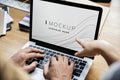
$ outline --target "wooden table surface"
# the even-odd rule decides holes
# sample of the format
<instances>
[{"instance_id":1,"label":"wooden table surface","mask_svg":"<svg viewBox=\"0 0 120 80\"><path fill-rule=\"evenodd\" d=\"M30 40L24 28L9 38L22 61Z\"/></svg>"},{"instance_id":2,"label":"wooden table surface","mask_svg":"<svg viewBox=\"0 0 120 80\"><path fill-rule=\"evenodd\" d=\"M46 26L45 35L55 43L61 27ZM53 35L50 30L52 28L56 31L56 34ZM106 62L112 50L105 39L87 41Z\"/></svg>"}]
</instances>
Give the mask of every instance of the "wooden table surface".
<instances>
[{"instance_id":1,"label":"wooden table surface","mask_svg":"<svg viewBox=\"0 0 120 80\"><path fill-rule=\"evenodd\" d=\"M12 25L12 30L8 32L7 31L7 35L0 38L0 53L3 53L7 55L8 56L9 56L17 52L29 39L29 34L27 32L23 32L19 30L18 23L27 13L28 15L28 13L23 11L12 8L10 8L10 14L14 20L14 21ZM101 33L99 37L99 39L101 39L105 40L109 42L115 46L116 46L116 48L120 49L120 7L119 3L120 5L120 0L111 0L113 1L109 4L105 4L101 3L103 5L108 5L106 6L110 7L110 12L106 21L104 25ZM105 60L100 56L96 56L94 60L94 62L86 78L86 80L99 80L100 78L108 67L108 65L107 65Z\"/></svg>"}]
</instances>

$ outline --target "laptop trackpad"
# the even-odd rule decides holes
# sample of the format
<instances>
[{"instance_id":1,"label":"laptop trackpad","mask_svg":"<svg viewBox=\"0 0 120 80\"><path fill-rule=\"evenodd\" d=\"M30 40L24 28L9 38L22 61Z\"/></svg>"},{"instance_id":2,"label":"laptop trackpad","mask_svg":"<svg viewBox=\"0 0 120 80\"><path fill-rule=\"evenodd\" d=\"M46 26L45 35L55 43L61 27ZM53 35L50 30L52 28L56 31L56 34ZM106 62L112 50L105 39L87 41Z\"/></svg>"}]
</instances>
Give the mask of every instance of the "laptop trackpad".
<instances>
[{"instance_id":1,"label":"laptop trackpad","mask_svg":"<svg viewBox=\"0 0 120 80\"><path fill-rule=\"evenodd\" d=\"M43 70L42 70L38 68L36 68L34 72L30 74L32 80L45 80L43 74Z\"/></svg>"}]
</instances>

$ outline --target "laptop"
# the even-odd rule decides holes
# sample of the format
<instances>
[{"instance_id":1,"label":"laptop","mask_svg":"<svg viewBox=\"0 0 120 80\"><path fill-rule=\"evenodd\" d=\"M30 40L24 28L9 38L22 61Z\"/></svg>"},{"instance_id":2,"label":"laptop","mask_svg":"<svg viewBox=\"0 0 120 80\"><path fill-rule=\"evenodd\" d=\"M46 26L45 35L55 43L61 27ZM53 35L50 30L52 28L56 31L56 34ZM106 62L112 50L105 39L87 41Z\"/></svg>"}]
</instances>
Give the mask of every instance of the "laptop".
<instances>
[{"instance_id":1,"label":"laptop","mask_svg":"<svg viewBox=\"0 0 120 80\"><path fill-rule=\"evenodd\" d=\"M85 57L79 58L74 56L74 54L75 52L83 50L81 46L74 40L77 38L79 38L85 41L87 41L97 39L98 35L101 17L102 13L102 9L99 7L85 5L76 3L59 0L31 0L30 27L30 38L29 42L26 43L23 48L28 47L38 48L39 49L44 50L44 54L45 56L43 60L35 58L27 61L27 64L29 64L33 61L38 61L39 64L38 65L35 70L35 71L30 74L32 79L33 80L45 80L43 74L43 65L49 61L52 56L55 56L59 54L59 55L66 56L71 60L75 62L75 66L72 78L72 80L84 80L92 64L94 58Z\"/></svg>"}]
</instances>

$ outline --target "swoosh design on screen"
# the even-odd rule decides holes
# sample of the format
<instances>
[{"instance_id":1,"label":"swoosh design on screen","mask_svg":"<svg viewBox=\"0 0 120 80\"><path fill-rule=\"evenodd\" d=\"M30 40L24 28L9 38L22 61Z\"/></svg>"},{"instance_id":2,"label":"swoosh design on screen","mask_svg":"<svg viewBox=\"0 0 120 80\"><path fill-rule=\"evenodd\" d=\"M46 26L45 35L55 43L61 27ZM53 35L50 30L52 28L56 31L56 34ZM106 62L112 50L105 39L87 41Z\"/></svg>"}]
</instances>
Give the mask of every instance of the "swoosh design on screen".
<instances>
[{"instance_id":1,"label":"swoosh design on screen","mask_svg":"<svg viewBox=\"0 0 120 80\"><path fill-rule=\"evenodd\" d=\"M79 23L76 27L79 27L79 29L77 29L74 31L75 32L74 34L72 33L72 34L67 35L67 36L70 36L66 38L66 36L64 36L65 38L61 39L61 40L59 40L59 41L55 42L57 39L54 38L58 37L58 35L54 35L54 36L45 36L45 37L40 37L44 39L50 39L51 38L51 41L50 42L52 41L52 42L54 42L55 44L58 44L69 39L71 39L77 36L76 35L79 35L79 33L81 33L83 30L86 29L88 26L96 26L94 24L88 24L89 23L89 21L94 20L94 18L96 18L95 15L88 17ZM60 36L63 37L63 35ZM87 23L88 25L86 25ZM80 28L79 26L81 26ZM84 27L83 27L84 26ZM52 37L52 38L51 38Z\"/></svg>"}]
</instances>

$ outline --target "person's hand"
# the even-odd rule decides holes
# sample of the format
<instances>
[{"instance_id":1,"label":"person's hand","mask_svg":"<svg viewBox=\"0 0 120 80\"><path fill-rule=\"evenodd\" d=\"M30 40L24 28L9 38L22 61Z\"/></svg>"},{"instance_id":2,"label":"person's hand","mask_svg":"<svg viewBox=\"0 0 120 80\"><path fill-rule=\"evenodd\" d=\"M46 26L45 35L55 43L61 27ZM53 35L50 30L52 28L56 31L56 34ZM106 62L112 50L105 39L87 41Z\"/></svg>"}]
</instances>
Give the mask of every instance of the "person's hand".
<instances>
[{"instance_id":1,"label":"person's hand","mask_svg":"<svg viewBox=\"0 0 120 80\"><path fill-rule=\"evenodd\" d=\"M15 54L11 57L10 58L13 62L14 63L21 67L28 72L32 71L33 70L34 70L38 63L36 61L30 64L31 65L26 65L26 61L32 58L39 58L44 56L42 53L44 52L38 49L32 48L25 48L27 49L22 49L16 54Z\"/></svg>"},{"instance_id":2,"label":"person's hand","mask_svg":"<svg viewBox=\"0 0 120 80\"><path fill-rule=\"evenodd\" d=\"M107 42L103 40L95 40L88 42L86 42L86 43L80 40L81 39L76 39L77 42L84 48L83 51L75 53L75 56L82 57L86 56L89 57L94 57L96 55L100 55L98 54L102 55L107 62L108 64L109 65L119 60L120 60L119 53L120 51L115 48L114 46Z\"/></svg>"},{"instance_id":3,"label":"person's hand","mask_svg":"<svg viewBox=\"0 0 120 80\"><path fill-rule=\"evenodd\" d=\"M49 63L48 61L48 63L44 65L44 71L43 72L46 79L51 80L71 80L72 75L74 67L74 62L71 61L69 62L67 57L58 55L56 57L52 57L50 61Z\"/></svg>"},{"instance_id":4,"label":"person's hand","mask_svg":"<svg viewBox=\"0 0 120 80\"><path fill-rule=\"evenodd\" d=\"M105 46L109 44L105 41L101 40L95 40L87 42L81 41L81 40L77 38L76 40L78 43L79 44L83 47L83 51L75 53L75 56L82 57L86 56L89 57L94 57L95 55L99 55L101 53L100 46L103 47L101 46Z\"/></svg>"}]
</instances>

